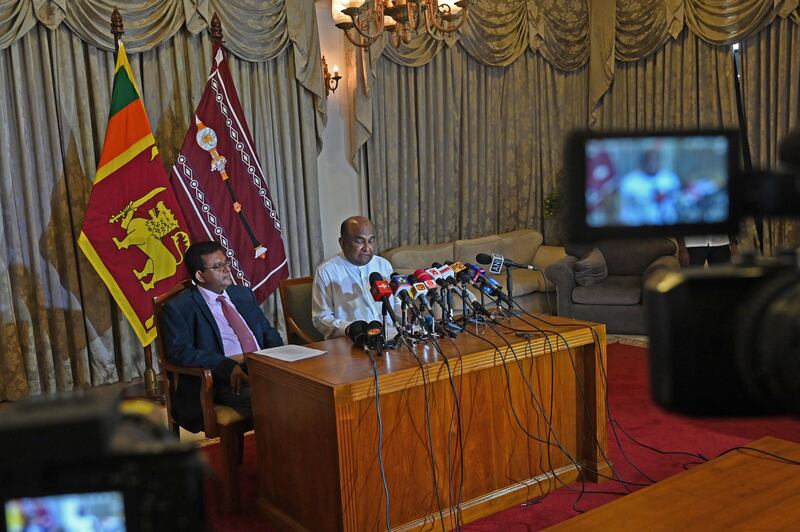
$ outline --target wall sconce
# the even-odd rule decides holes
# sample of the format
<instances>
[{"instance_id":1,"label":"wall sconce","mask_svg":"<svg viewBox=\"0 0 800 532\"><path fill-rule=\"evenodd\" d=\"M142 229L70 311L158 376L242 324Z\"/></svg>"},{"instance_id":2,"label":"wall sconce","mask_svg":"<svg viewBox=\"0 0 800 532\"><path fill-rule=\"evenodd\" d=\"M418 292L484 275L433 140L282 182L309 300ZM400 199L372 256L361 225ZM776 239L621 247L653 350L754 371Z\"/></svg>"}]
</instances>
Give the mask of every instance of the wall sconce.
<instances>
[{"instance_id":1,"label":"wall sconce","mask_svg":"<svg viewBox=\"0 0 800 532\"><path fill-rule=\"evenodd\" d=\"M324 55L321 60L325 85L326 92L326 96L331 93L335 93L335 91L338 87L339 80L343 77L339 73L338 66L334 65L333 70L333 74L329 73L327 62Z\"/></svg>"}]
</instances>

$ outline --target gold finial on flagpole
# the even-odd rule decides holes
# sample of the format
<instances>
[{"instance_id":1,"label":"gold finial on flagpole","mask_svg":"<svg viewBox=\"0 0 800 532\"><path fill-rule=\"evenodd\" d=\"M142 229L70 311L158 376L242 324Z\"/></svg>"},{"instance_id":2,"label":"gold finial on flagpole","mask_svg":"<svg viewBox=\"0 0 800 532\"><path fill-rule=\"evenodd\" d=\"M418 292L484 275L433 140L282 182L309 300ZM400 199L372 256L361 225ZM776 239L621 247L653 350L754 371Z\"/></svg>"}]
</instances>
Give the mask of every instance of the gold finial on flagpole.
<instances>
[{"instance_id":1,"label":"gold finial on flagpole","mask_svg":"<svg viewBox=\"0 0 800 532\"><path fill-rule=\"evenodd\" d=\"M111 19L111 33L114 37L115 54L118 50L118 43L120 39L124 33L124 26L122 17L116 6L112 12Z\"/></svg>"},{"instance_id":2,"label":"gold finial on flagpole","mask_svg":"<svg viewBox=\"0 0 800 532\"><path fill-rule=\"evenodd\" d=\"M224 42L223 34L220 20L216 12L215 12L212 18L211 23L211 34L212 42L216 45L222 45Z\"/></svg>"}]
</instances>

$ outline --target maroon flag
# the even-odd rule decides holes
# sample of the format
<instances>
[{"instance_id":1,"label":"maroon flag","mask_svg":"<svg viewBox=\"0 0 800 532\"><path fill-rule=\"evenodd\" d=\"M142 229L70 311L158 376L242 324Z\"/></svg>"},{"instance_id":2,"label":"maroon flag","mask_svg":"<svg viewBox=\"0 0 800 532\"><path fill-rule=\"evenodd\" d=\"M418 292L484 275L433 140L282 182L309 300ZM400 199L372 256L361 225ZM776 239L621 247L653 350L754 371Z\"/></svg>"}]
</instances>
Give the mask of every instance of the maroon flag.
<instances>
[{"instance_id":1,"label":"maroon flag","mask_svg":"<svg viewBox=\"0 0 800 532\"><path fill-rule=\"evenodd\" d=\"M230 262L234 281L253 290L259 303L265 300L288 274L288 266L281 234L283 227L279 219L244 116L222 48L217 45L214 49L212 70L191 124L172 170L172 185L185 218L193 241L216 240L222 245Z\"/></svg>"}]
</instances>

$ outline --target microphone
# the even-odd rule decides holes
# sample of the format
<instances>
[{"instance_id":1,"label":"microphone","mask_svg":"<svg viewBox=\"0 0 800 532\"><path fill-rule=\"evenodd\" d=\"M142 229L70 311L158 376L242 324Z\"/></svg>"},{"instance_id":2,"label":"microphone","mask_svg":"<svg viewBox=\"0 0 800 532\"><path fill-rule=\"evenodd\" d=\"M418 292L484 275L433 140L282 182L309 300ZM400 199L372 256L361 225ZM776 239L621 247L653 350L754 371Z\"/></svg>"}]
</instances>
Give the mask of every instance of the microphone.
<instances>
[{"instance_id":1,"label":"microphone","mask_svg":"<svg viewBox=\"0 0 800 532\"><path fill-rule=\"evenodd\" d=\"M433 291L437 289L438 285L435 280L431 273L424 269L419 268L414 272L414 276L420 281L424 283L428 291Z\"/></svg>"},{"instance_id":2,"label":"microphone","mask_svg":"<svg viewBox=\"0 0 800 532\"><path fill-rule=\"evenodd\" d=\"M531 270L538 270L535 266L518 263L509 259L504 258L502 255L496 254L489 255L485 253L479 253L476 257L477 262L484 265L490 265L489 271L494 274L498 274L502 271L502 266L506 266Z\"/></svg>"},{"instance_id":3,"label":"microphone","mask_svg":"<svg viewBox=\"0 0 800 532\"><path fill-rule=\"evenodd\" d=\"M414 275L408 276L408 280L411 284L410 294L415 299L420 301L423 310L430 312L430 305L426 296L428 292L427 286Z\"/></svg>"},{"instance_id":4,"label":"microphone","mask_svg":"<svg viewBox=\"0 0 800 532\"><path fill-rule=\"evenodd\" d=\"M347 336L351 339L355 346L367 349L379 350L382 340L383 332L383 328L380 322L374 321L368 323L362 320L358 320L351 323L348 327L346 331Z\"/></svg>"},{"instance_id":5,"label":"microphone","mask_svg":"<svg viewBox=\"0 0 800 532\"><path fill-rule=\"evenodd\" d=\"M393 289L393 294L401 300L411 311L415 319L419 319L420 317L418 310L414 304L411 296L409 293L411 286L406 276L400 275L395 272L391 275L390 287Z\"/></svg>"},{"instance_id":6,"label":"microphone","mask_svg":"<svg viewBox=\"0 0 800 532\"><path fill-rule=\"evenodd\" d=\"M365 336L368 325L366 321L362 320L358 320L351 323L346 329L346 334L351 340L355 345L359 346Z\"/></svg>"},{"instance_id":7,"label":"microphone","mask_svg":"<svg viewBox=\"0 0 800 532\"><path fill-rule=\"evenodd\" d=\"M428 270L440 286L452 285L456 285L457 281L455 277L455 273L450 265L434 262L431 269ZM438 275L434 275L433 271L437 271Z\"/></svg>"},{"instance_id":8,"label":"microphone","mask_svg":"<svg viewBox=\"0 0 800 532\"><path fill-rule=\"evenodd\" d=\"M448 261L447 260L445 264L447 264L451 267L455 274L467 268L465 265L458 261L454 262Z\"/></svg>"},{"instance_id":9,"label":"microphone","mask_svg":"<svg viewBox=\"0 0 800 532\"><path fill-rule=\"evenodd\" d=\"M502 286L495 280L485 275L485 270L473 264L466 264L472 272L471 279L474 285L480 289L485 294L495 297L508 304L511 305L510 300L505 293L502 292Z\"/></svg>"},{"instance_id":10,"label":"microphone","mask_svg":"<svg viewBox=\"0 0 800 532\"><path fill-rule=\"evenodd\" d=\"M439 286L430 273L423 269L419 269L414 272L414 274L418 280L424 283L430 297L433 301L444 307L443 303L438 293Z\"/></svg>"},{"instance_id":11,"label":"microphone","mask_svg":"<svg viewBox=\"0 0 800 532\"><path fill-rule=\"evenodd\" d=\"M388 298L393 295L392 289L379 272L372 272L369 277L370 287L371 285L370 292L374 300L374 301L382 303L383 310L389 315L394 324L398 324L399 322L393 310Z\"/></svg>"},{"instance_id":12,"label":"microphone","mask_svg":"<svg viewBox=\"0 0 800 532\"><path fill-rule=\"evenodd\" d=\"M384 336L384 329L382 323L376 320L374 320L370 322L369 321L364 344L365 349L379 350L383 344Z\"/></svg>"}]
</instances>

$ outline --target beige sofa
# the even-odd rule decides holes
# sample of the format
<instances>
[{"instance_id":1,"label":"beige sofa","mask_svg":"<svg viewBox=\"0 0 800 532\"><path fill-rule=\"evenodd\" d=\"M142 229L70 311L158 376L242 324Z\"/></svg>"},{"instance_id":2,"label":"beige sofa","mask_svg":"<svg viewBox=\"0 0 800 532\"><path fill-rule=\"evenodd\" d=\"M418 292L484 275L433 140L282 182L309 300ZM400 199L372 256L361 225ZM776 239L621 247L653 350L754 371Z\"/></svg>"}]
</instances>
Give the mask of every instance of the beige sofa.
<instances>
[{"instance_id":1,"label":"beige sofa","mask_svg":"<svg viewBox=\"0 0 800 532\"><path fill-rule=\"evenodd\" d=\"M535 265L540 271L513 269L512 278L514 299L530 313L556 313L556 302L555 285L546 281L542 272L551 264L565 256L564 247L543 245L543 236L538 232L528 228L501 234L437 244L402 246L385 251L381 255L391 262L397 272L404 274L412 273L416 269L430 267L433 262L443 262L447 260L476 263L476 255L480 253L497 253L516 262ZM494 276L506 290L506 275L504 270L500 275Z\"/></svg>"}]
</instances>

